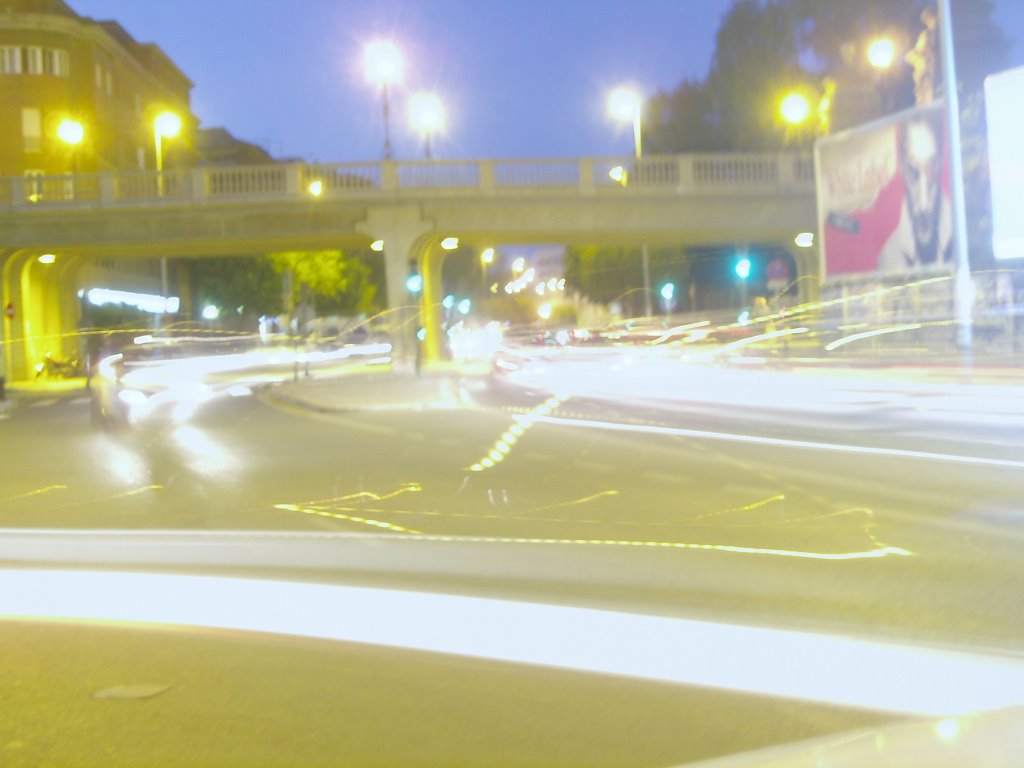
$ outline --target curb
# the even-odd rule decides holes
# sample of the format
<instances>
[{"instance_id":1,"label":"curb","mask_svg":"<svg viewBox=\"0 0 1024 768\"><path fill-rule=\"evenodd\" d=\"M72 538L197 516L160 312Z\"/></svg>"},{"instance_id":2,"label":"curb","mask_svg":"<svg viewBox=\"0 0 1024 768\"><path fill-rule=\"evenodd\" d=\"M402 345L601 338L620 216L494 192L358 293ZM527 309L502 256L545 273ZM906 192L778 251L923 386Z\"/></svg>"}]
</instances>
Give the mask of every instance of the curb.
<instances>
[{"instance_id":1,"label":"curb","mask_svg":"<svg viewBox=\"0 0 1024 768\"><path fill-rule=\"evenodd\" d=\"M327 405L292 395L286 394L280 391L280 385L271 385L264 389L266 396L289 406L320 414L335 415L361 413L397 412L398 411L413 412L446 411L457 410L460 406L456 404L451 405L397 404L359 406L347 405Z\"/></svg>"}]
</instances>

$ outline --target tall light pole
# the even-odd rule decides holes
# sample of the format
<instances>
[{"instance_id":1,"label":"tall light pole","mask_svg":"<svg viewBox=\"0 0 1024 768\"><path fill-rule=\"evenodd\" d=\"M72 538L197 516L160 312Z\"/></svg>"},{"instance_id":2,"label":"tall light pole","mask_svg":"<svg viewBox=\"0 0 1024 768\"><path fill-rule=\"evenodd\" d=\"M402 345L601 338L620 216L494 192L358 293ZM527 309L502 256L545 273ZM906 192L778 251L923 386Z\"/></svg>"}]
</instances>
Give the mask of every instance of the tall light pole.
<instances>
[{"instance_id":1,"label":"tall light pole","mask_svg":"<svg viewBox=\"0 0 1024 768\"><path fill-rule=\"evenodd\" d=\"M620 122L632 124L634 136L634 153L637 164L633 174L639 173L639 165L643 155L642 132L643 97L638 89L628 86L621 86L611 91L608 97L607 107L609 116ZM645 317L653 316L648 244L644 242L642 246L643 291Z\"/></svg>"},{"instance_id":2,"label":"tall light pole","mask_svg":"<svg viewBox=\"0 0 1024 768\"><path fill-rule=\"evenodd\" d=\"M424 91L414 93L409 102L409 119L413 128L420 136L423 142L425 157L430 160L432 156L432 138L445 130L446 113L442 102L436 93Z\"/></svg>"},{"instance_id":3,"label":"tall light pole","mask_svg":"<svg viewBox=\"0 0 1024 768\"><path fill-rule=\"evenodd\" d=\"M85 130L82 123L74 119L66 118L59 122L56 132L57 138L70 149L72 162L71 167L72 173L77 173L77 152L78 148L83 142L85 138Z\"/></svg>"},{"instance_id":4,"label":"tall light pole","mask_svg":"<svg viewBox=\"0 0 1024 768\"><path fill-rule=\"evenodd\" d=\"M954 295L955 314L957 323L957 342L969 363L973 339L973 285L971 277L967 237L966 208L963 169L960 113L958 87L954 50L950 0L938 0L940 47L945 86L945 102L949 145L953 216L953 243L956 269Z\"/></svg>"},{"instance_id":5,"label":"tall light pole","mask_svg":"<svg viewBox=\"0 0 1024 768\"><path fill-rule=\"evenodd\" d=\"M364 73L368 81L379 89L381 93L385 135L383 152L385 161L393 159L393 154L390 131L390 88L403 82L405 64L401 53L395 44L386 40L374 40L367 44L363 52Z\"/></svg>"},{"instance_id":6,"label":"tall light pole","mask_svg":"<svg viewBox=\"0 0 1024 768\"><path fill-rule=\"evenodd\" d=\"M164 139L173 139L180 134L182 127L182 120L175 112L165 111L158 114L154 120L155 164L158 177L158 194L161 198L164 193L164 180L163 176L164 164L164 158L163 145ZM161 287L161 295L166 299L169 295L169 286L168 265L166 257L160 259Z\"/></svg>"},{"instance_id":7,"label":"tall light pole","mask_svg":"<svg viewBox=\"0 0 1024 768\"><path fill-rule=\"evenodd\" d=\"M157 115L154 121L155 163L157 172L162 173L164 166L164 158L163 143L164 139L172 139L177 137L182 129L182 120L175 112L165 111Z\"/></svg>"}]
</instances>

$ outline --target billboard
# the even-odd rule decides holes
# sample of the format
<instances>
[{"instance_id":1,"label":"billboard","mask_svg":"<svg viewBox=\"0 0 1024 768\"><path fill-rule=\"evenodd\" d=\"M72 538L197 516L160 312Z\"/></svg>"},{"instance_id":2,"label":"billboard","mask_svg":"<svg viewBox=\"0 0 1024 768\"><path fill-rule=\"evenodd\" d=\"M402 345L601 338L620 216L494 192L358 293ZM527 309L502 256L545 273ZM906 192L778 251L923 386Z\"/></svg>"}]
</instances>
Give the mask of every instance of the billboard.
<instances>
[{"instance_id":1,"label":"billboard","mask_svg":"<svg viewBox=\"0 0 1024 768\"><path fill-rule=\"evenodd\" d=\"M1024 144L1021 140L1021 126L1024 119L1024 68L1019 68L988 77L985 83L993 225L993 248L996 259L1000 260L1024 258Z\"/></svg>"},{"instance_id":2,"label":"billboard","mask_svg":"<svg viewBox=\"0 0 1024 768\"><path fill-rule=\"evenodd\" d=\"M953 226L949 167L943 106L939 103L902 112L889 118L822 140L815 146L819 226L824 277L833 278L848 275L904 275L951 271L953 266L952 238Z\"/></svg>"}]
</instances>

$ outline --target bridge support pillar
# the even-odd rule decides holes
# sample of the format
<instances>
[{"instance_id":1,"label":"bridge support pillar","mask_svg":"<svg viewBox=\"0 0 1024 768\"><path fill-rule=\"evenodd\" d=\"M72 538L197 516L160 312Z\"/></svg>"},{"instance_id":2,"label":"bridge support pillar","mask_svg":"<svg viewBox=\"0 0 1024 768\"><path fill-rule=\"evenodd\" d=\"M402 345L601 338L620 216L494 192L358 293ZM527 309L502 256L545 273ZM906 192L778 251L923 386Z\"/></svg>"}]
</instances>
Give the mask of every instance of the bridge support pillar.
<instances>
[{"instance_id":1,"label":"bridge support pillar","mask_svg":"<svg viewBox=\"0 0 1024 768\"><path fill-rule=\"evenodd\" d=\"M420 269L434 228L432 222L424 221L419 206L396 206L385 208L370 208L366 221L358 224L357 229L373 240L382 240L384 244L387 304L392 350L393 370L397 373L411 373L416 365L418 340L415 335L419 326L416 300L409 292L407 283L412 267Z\"/></svg>"},{"instance_id":2,"label":"bridge support pillar","mask_svg":"<svg viewBox=\"0 0 1024 768\"><path fill-rule=\"evenodd\" d=\"M821 269L820 258L817 247L809 249L799 249L795 252L791 249L787 249L793 259L797 269L797 277L798 299L799 303L804 304L817 301L820 295L821 277Z\"/></svg>"},{"instance_id":3,"label":"bridge support pillar","mask_svg":"<svg viewBox=\"0 0 1024 768\"><path fill-rule=\"evenodd\" d=\"M420 322L425 331L425 337L423 341L423 363L435 363L444 359L444 339L442 309L443 290L442 277L445 252L432 248L424 252L421 267L424 283L420 307Z\"/></svg>"}]
</instances>

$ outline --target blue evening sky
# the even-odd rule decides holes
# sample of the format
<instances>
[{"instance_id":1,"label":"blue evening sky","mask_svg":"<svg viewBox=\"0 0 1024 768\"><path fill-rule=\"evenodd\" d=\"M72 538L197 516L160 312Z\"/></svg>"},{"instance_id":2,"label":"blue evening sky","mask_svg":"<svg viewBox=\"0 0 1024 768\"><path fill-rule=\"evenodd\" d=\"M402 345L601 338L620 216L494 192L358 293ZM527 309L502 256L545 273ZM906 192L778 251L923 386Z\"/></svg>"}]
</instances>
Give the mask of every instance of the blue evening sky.
<instances>
[{"instance_id":1,"label":"blue evening sky","mask_svg":"<svg viewBox=\"0 0 1024 768\"><path fill-rule=\"evenodd\" d=\"M408 91L424 88L439 91L449 110L449 134L436 144L437 157L536 157L621 154L631 151L632 134L605 119L604 94L619 82L633 82L648 91L673 88L683 77L701 78L708 72L716 29L731 0L291 0L67 0L79 14L118 21L139 40L159 44L196 84L192 106L205 127L222 126L281 157L292 156L321 161L374 160L380 157L383 136L379 102L361 75L360 45L376 36L392 37L407 55L407 87L394 98L393 131L397 158L419 157L420 148L408 129L403 101ZM1024 0L997 0L997 18L1012 39L1024 25ZM1012 63L1024 65L1024 41L1016 41Z\"/></svg>"}]
</instances>

